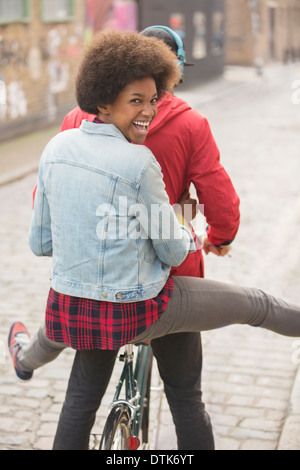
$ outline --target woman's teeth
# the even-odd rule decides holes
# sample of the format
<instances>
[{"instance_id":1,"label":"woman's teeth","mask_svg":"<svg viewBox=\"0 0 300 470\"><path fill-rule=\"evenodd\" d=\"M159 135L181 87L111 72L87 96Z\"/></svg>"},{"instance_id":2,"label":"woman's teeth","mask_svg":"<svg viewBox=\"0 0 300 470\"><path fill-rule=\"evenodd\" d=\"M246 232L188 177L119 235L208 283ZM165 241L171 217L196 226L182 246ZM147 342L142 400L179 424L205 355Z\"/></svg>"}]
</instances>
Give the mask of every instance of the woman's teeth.
<instances>
[{"instance_id":1,"label":"woman's teeth","mask_svg":"<svg viewBox=\"0 0 300 470\"><path fill-rule=\"evenodd\" d=\"M150 125L150 122L149 122L136 121L132 123L141 130L146 131L147 131Z\"/></svg>"}]
</instances>

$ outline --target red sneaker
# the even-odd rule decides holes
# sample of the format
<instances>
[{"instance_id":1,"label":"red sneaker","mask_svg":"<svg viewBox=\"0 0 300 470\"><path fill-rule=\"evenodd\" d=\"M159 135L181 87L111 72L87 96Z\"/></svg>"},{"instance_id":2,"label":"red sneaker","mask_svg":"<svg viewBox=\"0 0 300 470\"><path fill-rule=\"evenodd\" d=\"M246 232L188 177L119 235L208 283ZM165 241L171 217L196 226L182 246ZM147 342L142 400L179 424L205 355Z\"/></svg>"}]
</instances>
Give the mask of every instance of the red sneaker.
<instances>
[{"instance_id":1,"label":"red sneaker","mask_svg":"<svg viewBox=\"0 0 300 470\"><path fill-rule=\"evenodd\" d=\"M21 348L25 345L30 341L30 336L26 328L23 324L19 322L15 322L11 327L8 339L8 346L10 354L13 360L13 364L17 375L19 379L26 381L31 379L33 375L33 371L31 372L25 372L20 369L17 362L17 356Z\"/></svg>"}]
</instances>

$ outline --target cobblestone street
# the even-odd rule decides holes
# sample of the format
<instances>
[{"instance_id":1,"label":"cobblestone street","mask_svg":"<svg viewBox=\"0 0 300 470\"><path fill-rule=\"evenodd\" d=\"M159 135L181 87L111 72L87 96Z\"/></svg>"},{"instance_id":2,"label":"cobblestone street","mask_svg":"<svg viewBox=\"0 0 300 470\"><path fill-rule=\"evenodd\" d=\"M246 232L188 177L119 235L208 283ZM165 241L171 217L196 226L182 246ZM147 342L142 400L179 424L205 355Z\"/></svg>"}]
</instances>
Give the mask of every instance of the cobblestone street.
<instances>
[{"instance_id":1,"label":"cobblestone street","mask_svg":"<svg viewBox=\"0 0 300 470\"><path fill-rule=\"evenodd\" d=\"M292 83L300 77L300 66L284 66L275 65L267 68L263 77L249 76L249 71L228 69L223 78L189 91L181 91L177 93L208 118L220 150L222 160L241 198L242 224L230 258L219 259L210 254L206 259L206 277L260 288L291 302L300 303L300 189L299 185L300 165L300 105L292 104ZM295 338L285 338L263 330L240 326L203 333L204 362L203 381L204 401L213 423L217 450L266 450L287 449L300 450L300 408L300 381L297 374L300 345ZM43 320L51 269L51 260L37 258L31 253L27 240L31 217L32 191L36 182L36 171L22 178L0 187L0 249L1 265L0 288L0 449L47 450L51 448L73 358L73 351L66 351L53 363L36 372L32 381L24 384L17 381L7 350L6 341L11 322L22 320L33 334ZM153 419L152 446L157 449L176 449L176 439L170 413L162 392L153 392ZM94 432L100 434L116 382L118 367L99 412ZM7 143L0 145L0 153L9 147ZM155 373L155 385L160 385Z\"/></svg>"}]
</instances>

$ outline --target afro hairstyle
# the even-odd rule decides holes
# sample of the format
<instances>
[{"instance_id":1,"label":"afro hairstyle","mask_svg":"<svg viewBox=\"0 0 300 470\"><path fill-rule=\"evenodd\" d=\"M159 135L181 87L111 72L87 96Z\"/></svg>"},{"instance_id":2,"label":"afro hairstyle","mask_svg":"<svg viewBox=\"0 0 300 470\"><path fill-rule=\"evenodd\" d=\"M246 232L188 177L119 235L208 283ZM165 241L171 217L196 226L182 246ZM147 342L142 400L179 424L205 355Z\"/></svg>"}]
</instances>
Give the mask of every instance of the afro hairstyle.
<instances>
[{"instance_id":1,"label":"afro hairstyle","mask_svg":"<svg viewBox=\"0 0 300 470\"><path fill-rule=\"evenodd\" d=\"M121 91L132 82L143 78L152 77L155 81L160 99L166 92L172 91L179 82L181 77L180 68L176 60L176 56L169 46L157 38L143 36L136 32L129 32L110 31L98 33L88 45L81 62L76 80L76 97L81 110L91 114L98 114L97 106L113 104Z\"/></svg>"}]
</instances>

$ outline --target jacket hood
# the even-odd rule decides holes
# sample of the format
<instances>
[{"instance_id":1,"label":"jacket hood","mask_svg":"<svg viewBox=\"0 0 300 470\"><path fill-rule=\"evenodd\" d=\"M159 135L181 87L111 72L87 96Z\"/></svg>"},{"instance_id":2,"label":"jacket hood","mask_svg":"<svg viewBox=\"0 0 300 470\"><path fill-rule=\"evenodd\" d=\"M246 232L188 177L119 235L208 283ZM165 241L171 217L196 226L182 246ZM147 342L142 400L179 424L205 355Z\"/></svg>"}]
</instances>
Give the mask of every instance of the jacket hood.
<instances>
[{"instance_id":1,"label":"jacket hood","mask_svg":"<svg viewBox=\"0 0 300 470\"><path fill-rule=\"evenodd\" d=\"M149 135L155 132L168 122L170 121L179 115L191 109L191 108L186 102L172 94L168 93L167 95L158 102L158 115L153 121L150 128Z\"/></svg>"}]
</instances>

